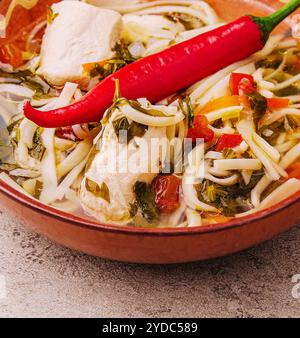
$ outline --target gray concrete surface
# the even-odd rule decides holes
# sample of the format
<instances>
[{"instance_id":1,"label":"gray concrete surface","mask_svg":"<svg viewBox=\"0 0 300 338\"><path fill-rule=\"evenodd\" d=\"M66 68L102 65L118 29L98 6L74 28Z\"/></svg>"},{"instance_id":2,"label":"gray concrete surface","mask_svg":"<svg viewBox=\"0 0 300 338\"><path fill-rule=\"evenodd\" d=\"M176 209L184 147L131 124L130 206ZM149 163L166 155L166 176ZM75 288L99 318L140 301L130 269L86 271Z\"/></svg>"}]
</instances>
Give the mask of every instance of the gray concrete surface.
<instances>
[{"instance_id":1,"label":"gray concrete surface","mask_svg":"<svg viewBox=\"0 0 300 338\"><path fill-rule=\"evenodd\" d=\"M58 246L39 236L24 229L21 224L4 213L0 214L0 286L6 283L6 297L0 300L0 317L158 317L300 317L300 302L292 297L292 276L300 273L300 226L263 245L236 255L208 262L203 262L184 265L166 266L148 266L123 264L90 257Z\"/></svg>"}]
</instances>

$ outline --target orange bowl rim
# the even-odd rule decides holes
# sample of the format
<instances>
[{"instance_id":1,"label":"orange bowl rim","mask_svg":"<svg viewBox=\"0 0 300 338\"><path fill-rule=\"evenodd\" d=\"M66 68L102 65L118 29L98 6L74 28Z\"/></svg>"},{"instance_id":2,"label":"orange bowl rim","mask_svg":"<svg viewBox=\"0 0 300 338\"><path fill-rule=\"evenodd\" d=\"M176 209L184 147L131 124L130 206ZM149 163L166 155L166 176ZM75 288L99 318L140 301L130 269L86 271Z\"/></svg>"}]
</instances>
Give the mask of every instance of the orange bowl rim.
<instances>
[{"instance_id":1,"label":"orange bowl rim","mask_svg":"<svg viewBox=\"0 0 300 338\"><path fill-rule=\"evenodd\" d=\"M142 228L123 225L103 224L96 221L90 220L75 216L69 213L64 212L42 203L18 191L10 186L6 183L0 180L0 191L23 206L29 208L46 216L77 226L99 231L136 235L155 236L180 236L202 234L227 230L238 227L242 227L263 219L269 217L275 217L275 215L284 209L287 209L294 204L300 201L300 191L289 198L269 208L252 214L247 216L236 218L224 223L220 223L212 225L187 228Z\"/></svg>"}]
</instances>

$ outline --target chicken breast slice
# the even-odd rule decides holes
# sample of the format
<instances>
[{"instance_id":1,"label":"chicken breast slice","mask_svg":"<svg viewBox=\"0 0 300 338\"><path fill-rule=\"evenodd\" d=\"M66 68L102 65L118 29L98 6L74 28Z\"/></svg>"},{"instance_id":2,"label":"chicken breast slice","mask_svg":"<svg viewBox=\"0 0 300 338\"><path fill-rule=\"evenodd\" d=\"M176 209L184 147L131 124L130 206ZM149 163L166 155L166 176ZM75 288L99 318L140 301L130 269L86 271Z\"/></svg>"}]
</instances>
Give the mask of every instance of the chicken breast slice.
<instances>
[{"instance_id":1,"label":"chicken breast slice","mask_svg":"<svg viewBox=\"0 0 300 338\"><path fill-rule=\"evenodd\" d=\"M43 40L41 52L41 64L36 74L42 75L49 83L59 86L64 84L68 81L77 83L83 88L87 86L90 78L83 71L82 64L102 61L113 56L112 50L117 42L120 38L122 30L122 19L120 14L112 10L100 8L78 1L65 1L52 5L52 22L48 24Z\"/></svg>"},{"instance_id":2,"label":"chicken breast slice","mask_svg":"<svg viewBox=\"0 0 300 338\"><path fill-rule=\"evenodd\" d=\"M147 166L149 169L147 173L143 172L131 172L130 170L120 173L120 171L112 172L108 166L104 168L103 163L108 163L108 160L113 156L115 144L119 142L111 122L104 129L101 141L101 145L88 167L83 179L80 191L80 200L83 207L86 212L102 222L128 223L131 217L130 213L131 209L131 205L135 200L135 195L133 191L133 187L137 181L143 182L150 184L158 173L151 173L150 166L150 156L144 161L148 161ZM134 154L138 152L138 146L136 149L134 145L138 138L136 138L128 144L121 144L118 154L118 159L119 163L126 165L126 160L128 157L128 164ZM151 140L156 138L160 140L166 136L165 128L153 127L149 127L142 139L150 144ZM109 201L96 195L87 188L87 180L95 182L100 188L104 183L109 192ZM157 158L151 157L151 163L156 162L158 165L161 161L161 155L157 154Z\"/></svg>"}]
</instances>

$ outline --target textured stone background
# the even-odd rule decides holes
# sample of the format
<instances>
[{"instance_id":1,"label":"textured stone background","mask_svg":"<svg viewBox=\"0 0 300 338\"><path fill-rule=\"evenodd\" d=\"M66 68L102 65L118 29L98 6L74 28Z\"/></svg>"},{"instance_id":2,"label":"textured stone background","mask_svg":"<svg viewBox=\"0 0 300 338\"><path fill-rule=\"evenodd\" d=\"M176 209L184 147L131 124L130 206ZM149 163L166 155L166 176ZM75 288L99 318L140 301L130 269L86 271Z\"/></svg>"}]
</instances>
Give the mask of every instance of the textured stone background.
<instances>
[{"instance_id":1,"label":"textured stone background","mask_svg":"<svg viewBox=\"0 0 300 338\"><path fill-rule=\"evenodd\" d=\"M292 283L291 279L294 274L300 274L300 226L273 240L249 251L232 256L207 262L170 266L147 266L117 263L91 257L60 247L37 235L26 230L16 221L4 213L0 214L0 274L6 278L7 297L0 300L0 317L61 317L133 317L279 317L300 317L300 303L291 296Z\"/></svg>"}]
</instances>

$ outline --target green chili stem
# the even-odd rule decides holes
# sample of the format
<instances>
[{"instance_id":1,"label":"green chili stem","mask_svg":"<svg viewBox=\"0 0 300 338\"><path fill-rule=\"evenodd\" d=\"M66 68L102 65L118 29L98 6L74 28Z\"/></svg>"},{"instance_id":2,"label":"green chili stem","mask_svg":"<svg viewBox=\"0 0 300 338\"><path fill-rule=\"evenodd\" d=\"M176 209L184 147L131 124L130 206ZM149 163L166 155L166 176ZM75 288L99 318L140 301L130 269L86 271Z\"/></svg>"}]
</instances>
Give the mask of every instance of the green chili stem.
<instances>
[{"instance_id":1,"label":"green chili stem","mask_svg":"<svg viewBox=\"0 0 300 338\"><path fill-rule=\"evenodd\" d=\"M278 24L279 24L287 17L297 9L300 7L300 0L291 0L290 2L274 13L266 17L261 18L257 17L252 17L252 18L260 27L262 31L264 43L266 42L270 34Z\"/></svg>"}]
</instances>

